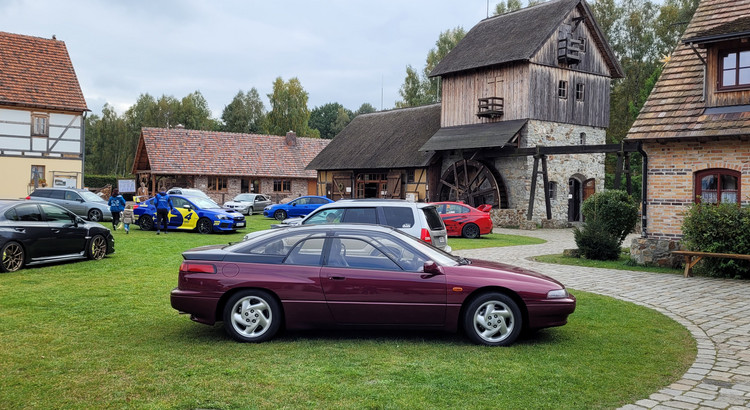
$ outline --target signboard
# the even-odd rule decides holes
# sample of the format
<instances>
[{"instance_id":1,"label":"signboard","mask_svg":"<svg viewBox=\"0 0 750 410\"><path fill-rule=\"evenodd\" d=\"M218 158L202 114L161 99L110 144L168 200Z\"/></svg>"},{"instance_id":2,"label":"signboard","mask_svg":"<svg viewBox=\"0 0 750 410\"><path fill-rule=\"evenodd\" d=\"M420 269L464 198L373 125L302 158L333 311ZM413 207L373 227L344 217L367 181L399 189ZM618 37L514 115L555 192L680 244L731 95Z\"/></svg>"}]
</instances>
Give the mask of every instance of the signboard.
<instances>
[{"instance_id":1,"label":"signboard","mask_svg":"<svg viewBox=\"0 0 750 410\"><path fill-rule=\"evenodd\" d=\"M53 187L60 188L76 188L77 186L77 179L74 177L54 177L53 182Z\"/></svg>"},{"instance_id":2,"label":"signboard","mask_svg":"<svg viewBox=\"0 0 750 410\"><path fill-rule=\"evenodd\" d=\"M136 192L136 188L135 179L118 179L118 188L121 193L134 193Z\"/></svg>"}]
</instances>

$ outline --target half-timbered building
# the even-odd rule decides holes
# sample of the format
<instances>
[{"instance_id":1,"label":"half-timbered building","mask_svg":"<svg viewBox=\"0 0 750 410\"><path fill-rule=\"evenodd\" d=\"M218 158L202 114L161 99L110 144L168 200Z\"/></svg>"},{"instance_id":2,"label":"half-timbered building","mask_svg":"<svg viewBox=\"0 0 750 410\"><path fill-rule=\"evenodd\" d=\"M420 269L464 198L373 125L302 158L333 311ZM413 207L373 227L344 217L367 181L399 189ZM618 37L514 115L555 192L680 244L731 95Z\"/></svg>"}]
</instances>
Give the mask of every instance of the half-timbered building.
<instances>
[{"instance_id":1,"label":"half-timbered building","mask_svg":"<svg viewBox=\"0 0 750 410\"><path fill-rule=\"evenodd\" d=\"M88 109L66 47L65 43L54 38L50 39L0 32L0 173L4 181L0 184L0 197L7 198L25 197L36 187L47 185L82 187L84 145L84 115Z\"/></svg>"},{"instance_id":2,"label":"half-timbered building","mask_svg":"<svg viewBox=\"0 0 750 410\"><path fill-rule=\"evenodd\" d=\"M631 254L639 261L645 263L672 264L670 252L678 247L682 234L681 227L685 212L690 205L698 202L750 204L747 194L750 178L750 0L702 0L655 86L627 136L628 140L640 142L644 153L644 193L642 238L636 239L631 248Z\"/></svg>"}]
</instances>

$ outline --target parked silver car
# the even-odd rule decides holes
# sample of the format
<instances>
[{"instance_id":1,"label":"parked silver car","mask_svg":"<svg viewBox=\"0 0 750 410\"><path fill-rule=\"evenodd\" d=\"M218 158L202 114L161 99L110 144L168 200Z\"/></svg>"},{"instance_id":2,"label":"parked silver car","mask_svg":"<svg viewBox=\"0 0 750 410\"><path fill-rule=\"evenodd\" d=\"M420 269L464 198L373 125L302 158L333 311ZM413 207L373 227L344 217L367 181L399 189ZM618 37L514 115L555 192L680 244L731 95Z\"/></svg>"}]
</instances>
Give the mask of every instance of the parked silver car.
<instances>
[{"instance_id":1,"label":"parked silver car","mask_svg":"<svg viewBox=\"0 0 750 410\"><path fill-rule=\"evenodd\" d=\"M105 221L112 221L112 215L106 201L87 189L67 188L38 188L31 193L26 199L32 199L46 201L58 204L79 216L94 222Z\"/></svg>"},{"instance_id":2,"label":"parked silver car","mask_svg":"<svg viewBox=\"0 0 750 410\"><path fill-rule=\"evenodd\" d=\"M211 199L206 193L198 189L194 188L184 188L174 187L165 192L170 195L173 194L191 196L197 196L206 198Z\"/></svg>"},{"instance_id":3,"label":"parked silver car","mask_svg":"<svg viewBox=\"0 0 750 410\"><path fill-rule=\"evenodd\" d=\"M265 207L274 204L269 197L263 194L244 193L236 196L230 201L229 201L224 204L224 208L232 209L245 215L250 215L256 212L262 213Z\"/></svg>"},{"instance_id":4,"label":"parked silver car","mask_svg":"<svg viewBox=\"0 0 750 410\"><path fill-rule=\"evenodd\" d=\"M443 221L433 204L421 203L416 203L403 200L391 199L351 199L347 200L341 200L321 206L305 217L285 219L282 224L286 225L306 225L340 223L362 223L386 225L390 226L442 249L451 250L447 245L447 231Z\"/></svg>"}]
</instances>

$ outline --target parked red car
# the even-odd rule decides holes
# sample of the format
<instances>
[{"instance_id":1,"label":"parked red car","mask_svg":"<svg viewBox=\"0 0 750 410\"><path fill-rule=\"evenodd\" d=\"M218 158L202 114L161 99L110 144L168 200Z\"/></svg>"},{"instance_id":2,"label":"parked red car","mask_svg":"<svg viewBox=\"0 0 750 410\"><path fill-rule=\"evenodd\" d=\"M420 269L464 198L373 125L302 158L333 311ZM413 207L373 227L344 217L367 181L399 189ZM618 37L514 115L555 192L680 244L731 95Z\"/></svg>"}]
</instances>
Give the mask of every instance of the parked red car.
<instances>
[{"instance_id":1,"label":"parked red car","mask_svg":"<svg viewBox=\"0 0 750 410\"><path fill-rule=\"evenodd\" d=\"M489 213L490 205L481 205L482 210L472 207L464 203L454 202L437 202L432 204L434 204L443 220L449 236L461 236L472 239L477 238L481 235L485 235L492 232L493 224Z\"/></svg>"},{"instance_id":2,"label":"parked red car","mask_svg":"<svg viewBox=\"0 0 750 410\"><path fill-rule=\"evenodd\" d=\"M557 281L541 274L499 263L461 258L447 253L391 227L359 224L332 225L304 225L255 232L245 241L227 246L208 246L184 252L177 287L171 293L171 306L180 312L190 314L191 320L210 325L222 320L226 333L239 342L262 342L271 338L283 327L289 329L372 327L455 331L462 330L475 343L493 346L511 345L522 331L564 325L576 306L576 299Z\"/></svg>"}]
</instances>

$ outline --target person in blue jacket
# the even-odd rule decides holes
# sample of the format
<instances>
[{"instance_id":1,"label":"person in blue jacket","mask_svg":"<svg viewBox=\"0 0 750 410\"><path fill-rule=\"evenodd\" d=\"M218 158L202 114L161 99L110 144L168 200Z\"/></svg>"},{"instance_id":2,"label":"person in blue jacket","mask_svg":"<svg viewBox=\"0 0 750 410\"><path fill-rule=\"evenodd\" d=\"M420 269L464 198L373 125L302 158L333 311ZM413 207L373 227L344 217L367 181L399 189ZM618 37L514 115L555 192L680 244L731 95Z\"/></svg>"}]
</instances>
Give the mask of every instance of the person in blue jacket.
<instances>
[{"instance_id":1,"label":"person in blue jacket","mask_svg":"<svg viewBox=\"0 0 750 410\"><path fill-rule=\"evenodd\" d=\"M108 204L113 217L112 222L113 226L113 230L116 230L118 225L120 221L120 217L121 213L125 208L126 202L122 195L120 195L118 189L114 189L108 201Z\"/></svg>"},{"instance_id":2,"label":"person in blue jacket","mask_svg":"<svg viewBox=\"0 0 750 410\"><path fill-rule=\"evenodd\" d=\"M167 232L167 228L169 220L169 212L173 209L173 205L171 199L168 194L162 190L156 196L154 202L156 206L157 212L157 221L156 225L157 231L157 235L160 234L160 227L164 226L163 227L165 235Z\"/></svg>"}]
</instances>

